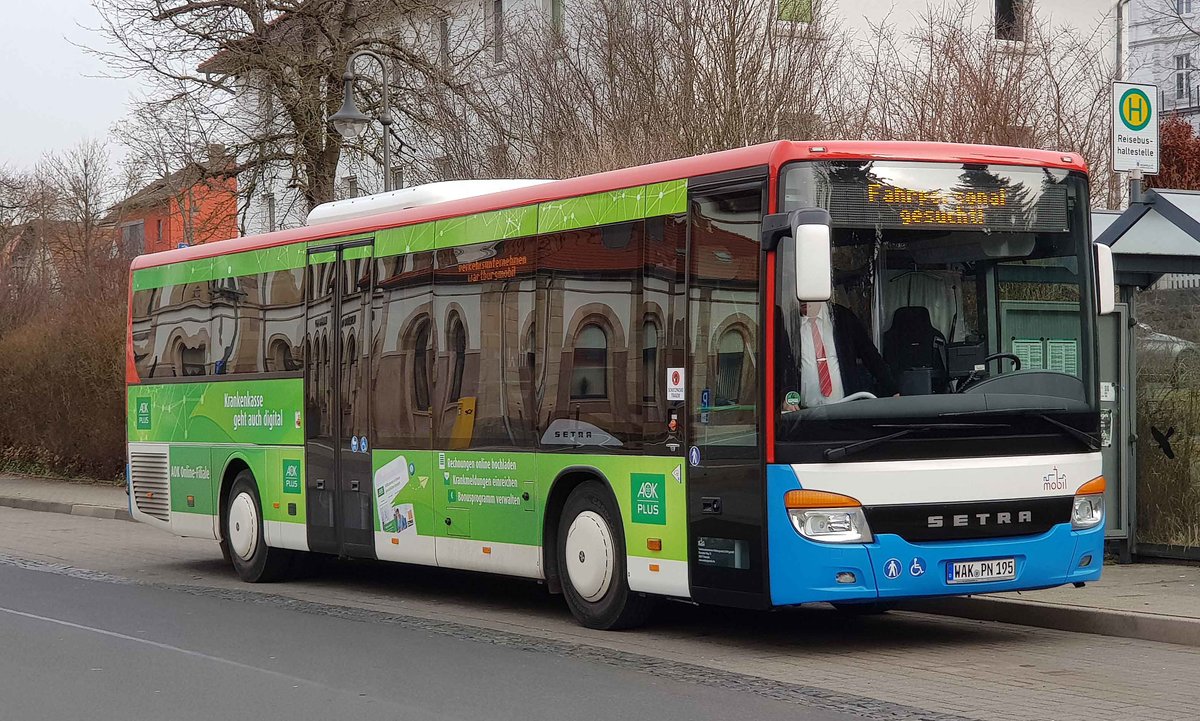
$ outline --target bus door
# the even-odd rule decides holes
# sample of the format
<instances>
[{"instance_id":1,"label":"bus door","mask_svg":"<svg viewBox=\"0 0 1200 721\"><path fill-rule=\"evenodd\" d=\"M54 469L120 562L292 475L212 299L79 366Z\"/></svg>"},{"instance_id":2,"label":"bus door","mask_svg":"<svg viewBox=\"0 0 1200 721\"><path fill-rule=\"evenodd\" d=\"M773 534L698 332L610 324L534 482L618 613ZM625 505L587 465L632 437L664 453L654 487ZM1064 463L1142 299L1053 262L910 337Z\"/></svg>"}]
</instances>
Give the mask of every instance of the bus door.
<instances>
[{"instance_id":1,"label":"bus door","mask_svg":"<svg viewBox=\"0 0 1200 721\"><path fill-rule=\"evenodd\" d=\"M688 319L690 352L687 373L687 468L689 508L690 575L693 600L751 607L766 606L766 571L764 494L759 382L765 365L760 352L760 225L765 206L766 184L763 171L749 171L689 180Z\"/></svg>"},{"instance_id":2,"label":"bus door","mask_svg":"<svg viewBox=\"0 0 1200 721\"><path fill-rule=\"evenodd\" d=\"M368 365L371 333L372 240L367 238L308 249L306 296L308 354L305 365L307 532L311 551L351 556L374 558L374 523L372 507L372 473L369 419Z\"/></svg>"}]
</instances>

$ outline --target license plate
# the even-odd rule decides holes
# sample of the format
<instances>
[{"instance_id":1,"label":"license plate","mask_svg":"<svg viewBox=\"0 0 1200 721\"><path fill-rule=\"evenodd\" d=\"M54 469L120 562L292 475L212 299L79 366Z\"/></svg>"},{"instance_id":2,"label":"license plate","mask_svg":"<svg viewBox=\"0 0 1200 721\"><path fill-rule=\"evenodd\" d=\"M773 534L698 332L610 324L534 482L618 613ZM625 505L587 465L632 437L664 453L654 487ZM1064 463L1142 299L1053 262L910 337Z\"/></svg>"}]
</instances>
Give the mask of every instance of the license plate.
<instances>
[{"instance_id":1,"label":"license plate","mask_svg":"<svg viewBox=\"0 0 1200 721\"><path fill-rule=\"evenodd\" d=\"M988 560L957 562L947 563L947 582L952 584L967 583L975 583L1005 580L1011 580L1015 578L1015 558L1002 558Z\"/></svg>"}]
</instances>

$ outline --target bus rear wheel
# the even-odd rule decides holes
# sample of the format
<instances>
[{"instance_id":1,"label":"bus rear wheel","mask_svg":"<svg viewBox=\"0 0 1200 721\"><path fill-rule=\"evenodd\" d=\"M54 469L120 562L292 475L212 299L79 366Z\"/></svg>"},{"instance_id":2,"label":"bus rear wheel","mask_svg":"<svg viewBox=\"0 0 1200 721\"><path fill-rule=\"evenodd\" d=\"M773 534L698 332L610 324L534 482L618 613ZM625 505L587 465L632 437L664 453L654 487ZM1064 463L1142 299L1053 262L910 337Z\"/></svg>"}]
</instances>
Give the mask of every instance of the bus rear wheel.
<instances>
[{"instance_id":1,"label":"bus rear wheel","mask_svg":"<svg viewBox=\"0 0 1200 721\"><path fill-rule=\"evenodd\" d=\"M653 599L631 591L628 585L625 556L625 548L619 511L606 486L596 481L587 481L574 488L565 502L558 526L557 549L558 568L563 580L563 592L572 613L584 627L606 630L615 630L635 627L644 623L653 607Z\"/></svg>"},{"instance_id":2,"label":"bus rear wheel","mask_svg":"<svg viewBox=\"0 0 1200 721\"><path fill-rule=\"evenodd\" d=\"M233 566L241 579L252 583L277 581L285 577L291 567L293 551L270 547L265 543L261 503L254 478L249 470L242 470L235 478L229 494L224 515L223 542L223 551L227 549Z\"/></svg>"}]
</instances>

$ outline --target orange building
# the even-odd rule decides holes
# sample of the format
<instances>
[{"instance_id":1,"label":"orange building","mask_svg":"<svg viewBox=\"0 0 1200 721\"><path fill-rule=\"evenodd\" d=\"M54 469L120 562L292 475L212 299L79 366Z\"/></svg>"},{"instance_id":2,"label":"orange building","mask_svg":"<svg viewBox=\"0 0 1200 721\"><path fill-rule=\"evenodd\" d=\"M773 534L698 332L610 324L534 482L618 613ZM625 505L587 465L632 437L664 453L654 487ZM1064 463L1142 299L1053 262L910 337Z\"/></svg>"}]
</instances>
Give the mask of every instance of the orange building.
<instances>
[{"instance_id":1,"label":"orange building","mask_svg":"<svg viewBox=\"0 0 1200 721\"><path fill-rule=\"evenodd\" d=\"M237 181L234 175L213 175L211 162L206 165L197 163L155 181L114 206L107 220L115 227L117 240L125 252L131 254L151 253L231 238L238 236L237 213ZM222 158L219 153L209 157Z\"/></svg>"}]
</instances>

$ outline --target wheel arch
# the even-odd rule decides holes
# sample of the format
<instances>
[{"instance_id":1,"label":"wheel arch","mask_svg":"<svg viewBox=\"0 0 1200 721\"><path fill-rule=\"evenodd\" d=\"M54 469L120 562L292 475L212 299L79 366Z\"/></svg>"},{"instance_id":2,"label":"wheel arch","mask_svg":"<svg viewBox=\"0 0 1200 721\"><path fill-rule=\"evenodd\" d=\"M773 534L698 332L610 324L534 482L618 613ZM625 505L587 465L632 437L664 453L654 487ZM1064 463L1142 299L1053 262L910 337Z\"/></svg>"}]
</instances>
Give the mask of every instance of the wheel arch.
<instances>
[{"instance_id":1,"label":"wheel arch","mask_svg":"<svg viewBox=\"0 0 1200 721\"><path fill-rule=\"evenodd\" d=\"M228 504L229 496L234 480L243 470L250 471L261 501L262 493L258 485L258 478L254 473L249 461L242 453L238 452L229 457L221 474L221 481L217 497L218 505L218 524L217 533L219 542L224 540L224 531L228 513Z\"/></svg>"},{"instance_id":2,"label":"wheel arch","mask_svg":"<svg viewBox=\"0 0 1200 721\"><path fill-rule=\"evenodd\" d=\"M565 467L559 472L550 486L545 506L542 534L542 560L544 577L548 590L554 594L562 593L561 580L558 567L557 549L558 527L562 510L571 492L580 485L588 481L598 481L606 488L618 512L620 508L611 484L605 474L596 467L582 464ZM620 529L613 529L624 537L623 521Z\"/></svg>"}]
</instances>

